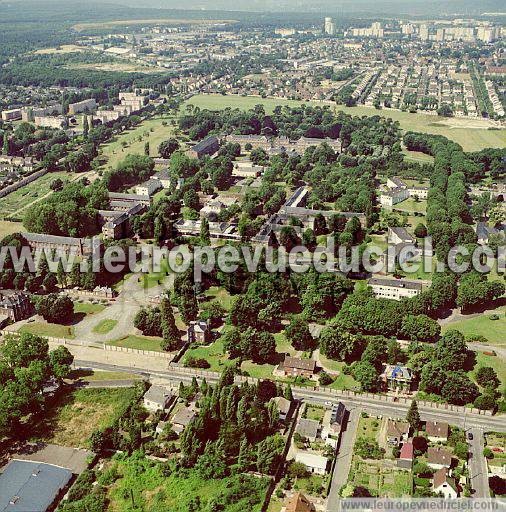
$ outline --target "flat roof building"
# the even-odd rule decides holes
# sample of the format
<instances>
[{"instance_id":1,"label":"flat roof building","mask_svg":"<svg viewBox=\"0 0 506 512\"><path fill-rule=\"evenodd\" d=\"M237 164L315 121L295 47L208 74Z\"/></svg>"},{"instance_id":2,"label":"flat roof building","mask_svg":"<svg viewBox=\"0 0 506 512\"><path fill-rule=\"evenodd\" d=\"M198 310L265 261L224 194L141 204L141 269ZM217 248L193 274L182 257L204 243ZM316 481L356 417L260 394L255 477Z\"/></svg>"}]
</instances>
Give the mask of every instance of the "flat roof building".
<instances>
[{"instance_id":1,"label":"flat roof building","mask_svg":"<svg viewBox=\"0 0 506 512\"><path fill-rule=\"evenodd\" d=\"M52 509L57 503L72 478L72 472L68 469L49 464L15 459L9 462L0 477L0 512L45 512Z\"/></svg>"}]
</instances>

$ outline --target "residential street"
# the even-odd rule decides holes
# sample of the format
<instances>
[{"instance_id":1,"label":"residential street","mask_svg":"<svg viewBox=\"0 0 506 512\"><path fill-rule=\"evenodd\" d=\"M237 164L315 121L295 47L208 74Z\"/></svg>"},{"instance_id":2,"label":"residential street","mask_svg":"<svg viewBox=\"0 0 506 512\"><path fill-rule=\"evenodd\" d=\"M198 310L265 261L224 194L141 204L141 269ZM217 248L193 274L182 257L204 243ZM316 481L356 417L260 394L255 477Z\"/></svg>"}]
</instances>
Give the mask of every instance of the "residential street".
<instances>
[{"instance_id":1,"label":"residential street","mask_svg":"<svg viewBox=\"0 0 506 512\"><path fill-rule=\"evenodd\" d=\"M473 496L477 498L488 498L490 495L488 480L488 473L486 460L483 455L483 451L485 446L483 429L479 428L473 428L469 430L473 435L473 439L470 443L470 448L469 473L471 482L471 486L474 491Z\"/></svg>"},{"instance_id":2,"label":"residential street","mask_svg":"<svg viewBox=\"0 0 506 512\"><path fill-rule=\"evenodd\" d=\"M345 432L341 433L340 443L333 471L330 492L327 503L327 512L332 512L337 511L337 504L339 497L339 490L346 484L351 466L353 451L353 447L355 442L357 429L360 417L361 408L353 408L349 413Z\"/></svg>"},{"instance_id":3,"label":"residential street","mask_svg":"<svg viewBox=\"0 0 506 512\"><path fill-rule=\"evenodd\" d=\"M393 418L405 418L410 404L392 403L385 402L375 398L363 397L359 395L353 397L341 396L322 391L310 389L294 391L294 398L309 399L316 402L337 401L342 401L348 409L355 407L363 407L369 414L387 415ZM460 411L442 410L436 410L419 404L419 410L422 420L445 421L460 427L477 427L489 431L506 432L506 423L503 416L493 416L463 415ZM159 377L175 383L191 381L194 374L186 370L184 373L174 368L168 369L165 361L166 370L154 370L141 366L138 360L130 365L124 366L99 361L81 360L77 359L75 365L84 367L116 371L125 371L140 374L148 378ZM207 377L208 382L217 382L217 377ZM157 362L159 366L165 362L153 358L149 359ZM197 378L199 373L194 373ZM129 354L120 354L126 356Z\"/></svg>"}]
</instances>

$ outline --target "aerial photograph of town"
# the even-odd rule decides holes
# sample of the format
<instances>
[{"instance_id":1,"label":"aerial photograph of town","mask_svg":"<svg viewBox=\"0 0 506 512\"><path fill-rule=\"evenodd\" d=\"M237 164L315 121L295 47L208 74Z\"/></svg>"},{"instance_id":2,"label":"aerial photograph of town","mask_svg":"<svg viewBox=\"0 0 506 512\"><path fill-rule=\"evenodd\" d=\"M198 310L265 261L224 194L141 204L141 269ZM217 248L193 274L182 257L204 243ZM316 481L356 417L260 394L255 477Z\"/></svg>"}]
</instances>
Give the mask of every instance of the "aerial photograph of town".
<instances>
[{"instance_id":1,"label":"aerial photograph of town","mask_svg":"<svg viewBox=\"0 0 506 512\"><path fill-rule=\"evenodd\" d=\"M0 512L305 512L376 511L506 511L506 1L493 0L0 0Z\"/></svg>"}]
</instances>

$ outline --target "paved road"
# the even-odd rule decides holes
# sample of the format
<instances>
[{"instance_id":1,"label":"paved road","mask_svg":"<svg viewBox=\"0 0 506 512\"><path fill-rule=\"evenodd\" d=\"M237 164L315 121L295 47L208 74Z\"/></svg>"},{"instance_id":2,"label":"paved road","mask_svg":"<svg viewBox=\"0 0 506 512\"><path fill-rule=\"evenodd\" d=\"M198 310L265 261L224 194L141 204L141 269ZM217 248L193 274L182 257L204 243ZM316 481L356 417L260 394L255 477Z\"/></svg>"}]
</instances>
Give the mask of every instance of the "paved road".
<instances>
[{"instance_id":1,"label":"paved road","mask_svg":"<svg viewBox=\"0 0 506 512\"><path fill-rule=\"evenodd\" d=\"M340 397L325 391L307 390L294 392L294 397L319 402L341 400L349 410L358 407L364 408L369 414L384 415L395 418L405 418L408 409L411 404L389 403L372 398L359 396L351 397ZM472 415L448 410L438 410L418 404L422 421L446 421L457 426L470 428L475 427L480 428L486 431L506 432L506 423L503 416L496 417ZM127 366L122 366L94 361L84 361L76 360L74 365L113 371L122 371L139 374L147 378L158 377L175 383L184 382L191 382L193 376L192 373L182 373L174 369L160 370L154 371L146 368ZM217 378L206 378L211 383L216 382Z\"/></svg>"},{"instance_id":2,"label":"paved road","mask_svg":"<svg viewBox=\"0 0 506 512\"><path fill-rule=\"evenodd\" d=\"M486 460L483 455L483 451L485 446L483 429L479 428L473 428L469 430L473 435L473 439L470 443L469 475L470 475L471 486L474 491L473 496L477 498L488 498L490 495L488 480L488 472Z\"/></svg>"},{"instance_id":3,"label":"paved road","mask_svg":"<svg viewBox=\"0 0 506 512\"><path fill-rule=\"evenodd\" d=\"M341 437L332 476L332 482L327 502L327 512L332 512L337 511L340 490L346 484L351 467L353 451L353 447L355 443L357 429L360 417L361 408L354 408L350 411L345 431L341 433Z\"/></svg>"}]
</instances>

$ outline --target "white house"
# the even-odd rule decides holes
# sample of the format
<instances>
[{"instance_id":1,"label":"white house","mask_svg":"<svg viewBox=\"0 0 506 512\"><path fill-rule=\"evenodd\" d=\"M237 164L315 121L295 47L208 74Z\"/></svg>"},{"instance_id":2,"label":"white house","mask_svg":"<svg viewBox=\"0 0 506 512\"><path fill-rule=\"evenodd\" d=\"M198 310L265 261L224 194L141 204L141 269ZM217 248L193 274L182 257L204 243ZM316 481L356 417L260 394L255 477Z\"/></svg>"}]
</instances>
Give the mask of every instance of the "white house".
<instances>
[{"instance_id":1,"label":"white house","mask_svg":"<svg viewBox=\"0 0 506 512\"><path fill-rule=\"evenodd\" d=\"M385 298L395 300L400 300L405 297L412 297L421 293L422 289L422 284L417 281L412 281L404 279L390 279L372 278L368 280L368 284L377 298Z\"/></svg>"},{"instance_id":2,"label":"white house","mask_svg":"<svg viewBox=\"0 0 506 512\"><path fill-rule=\"evenodd\" d=\"M144 406L148 411L155 412L162 410L162 411L166 410L170 401L173 396L171 392L160 386L152 385L145 394L143 398L143 402Z\"/></svg>"},{"instance_id":3,"label":"white house","mask_svg":"<svg viewBox=\"0 0 506 512\"><path fill-rule=\"evenodd\" d=\"M449 499L456 499L458 496L458 491L455 480L448 475L448 468L440 468L433 476L433 492L436 494L442 494L444 498Z\"/></svg>"},{"instance_id":4,"label":"white house","mask_svg":"<svg viewBox=\"0 0 506 512\"><path fill-rule=\"evenodd\" d=\"M295 456L295 461L303 464L307 467L308 471L314 474L323 475L327 473L328 464L329 462L327 458L318 454L305 451L298 451Z\"/></svg>"},{"instance_id":5,"label":"white house","mask_svg":"<svg viewBox=\"0 0 506 512\"><path fill-rule=\"evenodd\" d=\"M148 196L150 197L162 188L161 180L156 179L151 179L138 186L135 189L135 193L138 195Z\"/></svg>"}]
</instances>

